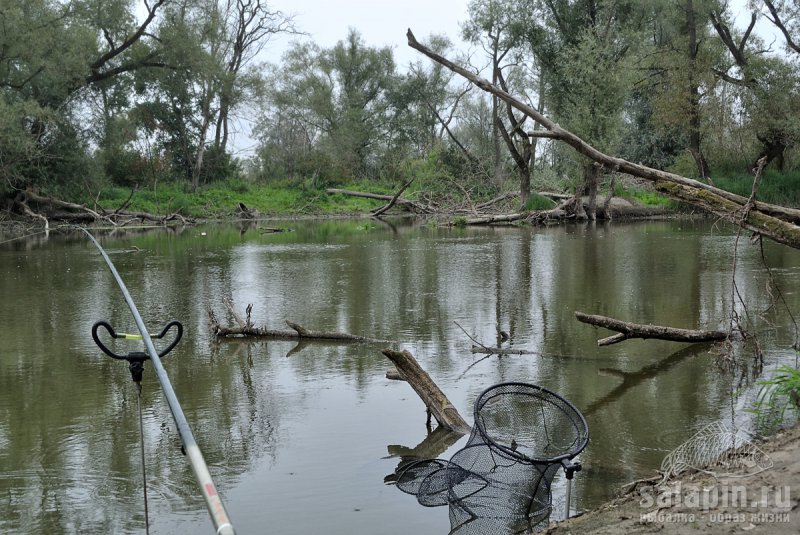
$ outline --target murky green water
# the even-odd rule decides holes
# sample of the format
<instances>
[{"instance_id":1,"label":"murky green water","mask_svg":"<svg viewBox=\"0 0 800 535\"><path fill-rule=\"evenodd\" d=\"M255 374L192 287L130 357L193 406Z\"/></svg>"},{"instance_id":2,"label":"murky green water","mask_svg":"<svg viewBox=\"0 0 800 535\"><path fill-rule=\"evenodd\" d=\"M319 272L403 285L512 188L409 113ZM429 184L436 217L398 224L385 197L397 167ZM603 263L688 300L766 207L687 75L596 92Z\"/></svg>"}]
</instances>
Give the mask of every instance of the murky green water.
<instances>
[{"instance_id":1,"label":"murky green water","mask_svg":"<svg viewBox=\"0 0 800 535\"><path fill-rule=\"evenodd\" d=\"M470 422L473 398L490 384L511 380L534 382L567 396L587 415L592 440L581 458L585 468L574 481L573 508L587 509L609 499L621 483L652 474L664 455L708 422L746 423L748 368L726 374L705 349L658 341L634 341L599 349L595 341L609 333L576 322L574 310L679 327L725 328L730 308L734 234L705 223L669 222L527 229L442 229L350 221L274 223L296 229L280 235L222 225L154 232L123 231L101 238L152 331L174 318L185 323L185 340L163 361L239 533L329 533L444 534L450 526L443 508L424 509L411 497L384 483L403 454L426 438L424 407L408 385L384 379L389 365L376 346L211 340L207 327L207 308L228 322L222 298L229 295L240 307L253 302L255 322L281 329L286 318L313 329L345 331L394 340L414 354ZM122 331L134 332L135 326L108 270L92 245L78 233L0 244L0 531L4 533L140 533L143 525L136 397L126 365L103 356L90 341L91 324L103 318ZM152 533L213 533L152 368L145 371L143 404ZM739 248L737 282L766 353L766 369L794 361L793 337L784 308L770 305L758 247L746 243ZM800 304L800 253L766 243L766 256L794 313ZM484 344L497 344L497 326L510 333L514 347L536 350L541 355L480 358L456 322ZM556 518L564 493L556 485ZM750 350L743 350L739 361L751 363ZM447 458L462 442L439 454Z\"/></svg>"}]
</instances>

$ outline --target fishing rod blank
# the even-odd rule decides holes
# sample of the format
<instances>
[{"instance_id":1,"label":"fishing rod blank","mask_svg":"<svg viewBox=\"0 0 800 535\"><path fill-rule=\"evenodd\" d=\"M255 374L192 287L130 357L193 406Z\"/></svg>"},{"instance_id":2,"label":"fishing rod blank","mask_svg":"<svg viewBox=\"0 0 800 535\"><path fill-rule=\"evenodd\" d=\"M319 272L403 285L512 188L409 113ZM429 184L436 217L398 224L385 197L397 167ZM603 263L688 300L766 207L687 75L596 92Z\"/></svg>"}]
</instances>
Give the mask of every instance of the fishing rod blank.
<instances>
[{"instance_id":1,"label":"fishing rod blank","mask_svg":"<svg viewBox=\"0 0 800 535\"><path fill-rule=\"evenodd\" d=\"M185 454L188 456L192 469L199 484L214 526L218 535L236 535L228 516L198 445L195 440L188 422L181 407L159 355L155 348L150 335L138 311L134 302L114 265L100 244L88 230L81 228L98 249L115 279L133 316L145 347L147 354L152 362L156 375L176 424Z\"/></svg>"}]
</instances>

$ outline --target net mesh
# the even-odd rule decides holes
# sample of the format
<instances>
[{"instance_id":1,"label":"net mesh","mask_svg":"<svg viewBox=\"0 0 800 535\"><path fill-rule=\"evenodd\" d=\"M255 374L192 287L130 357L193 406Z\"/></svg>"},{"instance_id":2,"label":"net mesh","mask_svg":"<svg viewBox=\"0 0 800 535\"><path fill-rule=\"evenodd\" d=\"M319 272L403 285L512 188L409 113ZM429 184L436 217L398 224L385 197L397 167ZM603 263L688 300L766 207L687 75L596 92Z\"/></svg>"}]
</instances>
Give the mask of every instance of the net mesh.
<instances>
[{"instance_id":1,"label":"net mesh","mask_svg":"<svg viewBox=\"0 0 800 535\"><path fill-rule=\"evenodd\" d=\"M406 465L396 481L402 491L416 495L420 504L430 507L448 505L450 510L451 533L516 533L530 530L547 519L552 508L551 483L563 461L570 461L584 449L588 441L588 427L582 415L569 401L546 389L525 383L502 383L486 389L476 400L474 410L475 425L466 445L447 461L439 459L422 460Z\"/></svg>"},{"instance_id":2,"label":"net mesh","mask_svg":"<svg viewBox=\"0 0 800 535\"><path fill-rule=\"evenodd\" d=\"M680 445L663 459L661 469L664 475L664 482L687 471L700 471L709 473L716 477L744 477L753 475L772 467L772 460L759 448L749 440L740 436L735 432L715 421L703 428L688 440Z\"/></svg>"}]
</instances>

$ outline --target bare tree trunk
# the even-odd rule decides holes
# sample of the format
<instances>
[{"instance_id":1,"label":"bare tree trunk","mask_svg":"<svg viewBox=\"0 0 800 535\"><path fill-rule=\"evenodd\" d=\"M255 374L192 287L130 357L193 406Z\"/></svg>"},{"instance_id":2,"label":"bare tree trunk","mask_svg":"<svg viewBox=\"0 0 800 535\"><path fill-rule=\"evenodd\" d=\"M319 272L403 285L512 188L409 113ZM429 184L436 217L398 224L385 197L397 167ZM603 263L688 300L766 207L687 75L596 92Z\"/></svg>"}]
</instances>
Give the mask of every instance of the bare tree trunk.
<instances>
[{"instance_id":1,"label":"bare tree trunk","mask_svg":"<svg viewBox=\"0 0 800 535\"><path fill-rule=\"evenodd\" d=\"M597 191L598 191L599 170L598 166L593 162L590 162L585 169L586 177L586 192L588 196L588 207L587 216L589 220L594 221L596 220Z\"/></svg>"},{"instance_id":2,"label":"bare tree trunk","mask_svg":"<svg viewBox=\"0 0 800 535\"><path fill-rule=\"evenodd\" d=\"M710 182L710 169L701 149L701 125L700 102L700 91L693 74L696 68L699 46L697 38L697 25L695 9L692 0L686 0L685 10L688 35L688 57L690 62L689 77L689 104L690 108L689 115L689 150L696 163L700 177Z\"/></svg>"},{"instance_id":3,"label":"bare tree trunk","mask_svg":"<svg viewBox=\"0 0 800 535\"><path fill-rule=\"evenodd\" d=\"M766 135L757 135L757 137L764 147L755 160L748 171L757 168L761 159L766 158L764 166L765 167L775 160L777 168L782 172L784 169L784 154L787 147L786 143L781 137L781 132L770 132Z\"/></svg>"},{"instance_id":4,"label":"bare tree trunk","mask_svg":"<svg viewBox=\"0 0 800 535\"><path fill-rule=\"evenodd\" d=\"M493 146L494 162L494 178L495 186L499 189L501 188L503 179L500 139L501 135L498 125L499 117L499 99L493 95L492 98ZM497 50L495 45L493 60L493 83L497 85L499 70L497 55Z\"/></svg>"}]
</instances>

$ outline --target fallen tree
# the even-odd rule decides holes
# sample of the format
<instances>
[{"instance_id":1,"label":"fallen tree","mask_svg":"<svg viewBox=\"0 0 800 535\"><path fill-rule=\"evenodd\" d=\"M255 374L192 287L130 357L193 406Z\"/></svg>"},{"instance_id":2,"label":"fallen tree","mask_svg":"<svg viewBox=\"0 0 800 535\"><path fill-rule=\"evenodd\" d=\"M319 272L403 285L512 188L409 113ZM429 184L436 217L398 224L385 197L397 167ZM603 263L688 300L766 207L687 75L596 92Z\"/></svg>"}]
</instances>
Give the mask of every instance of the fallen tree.
<instances>
[{"instance_id":1,"label":"fallen tree","mask_svg":"<svg viewBox=\"0 0 800 535\"><path fill-rule=\"evenodd\" d=\"M736 225L794 248L800 248L800 210L792 209L757 201L754 194L746 198L680 175L652 168L603 153L578 136L563 128L540 112L493 84L420 44L409 29L407 33L408 45L431 59L465 78L481 89L492 94L532 119L549 132L548 136L571 146L579 153L600 165L603 169L635 176L652 182L657 190L670 197L700 208Z\"/></svg>"},{"instance_id":2,"label":"fallen tree","mask_svg":"<svg viewBox=\"0 0 800 535\"><path fill-rule=\"evenodd\" d=\"M125 209L134 193L116 210L110 211L98 206L91 208L81 204L69 202L42 195L28 189L18 193L11 203L13 208L23 215L43 221L45 228L49 228L50 221L55 221L63 223L105 223L114 226L122 226L136 222L148 222L162 224L173 222L188 223L187 219L176 212L166 215L158 215L145 212L131 211Z\"/></svg>"},{"instance_id":3,"label":"fallen tree","mask_svg":"<svg viewBox=\"0 0 800 535\"><path fill-rule=\"evenodd\" d=\"M599 315L591 315L576 311L575 316L578 321L618 332L618 334L598 340L598 346L606 346L621 342L625 340L634 338L647 339L657 339L671 341L697 343L701 342L720 341L727 339L729 335L727 332L714 330L692 330L653 325L647 325L627 322Z\"/></svg>"},{"instance_id":4,"label":"fallen tree","mask_svg":"<svg viewBox=\"0 0 800 535\"><path fill-rule=\"evenodd\" d=\"M433 210L421 204L399 196L379 194L334 188L330 188L325 191L330 195L337 194L384 201L391 204L391 206L395 206L409 212L421 214L428 214L433 212ZM405 187L400 190L401 194Z\"/></svg>"}]
</instances>

